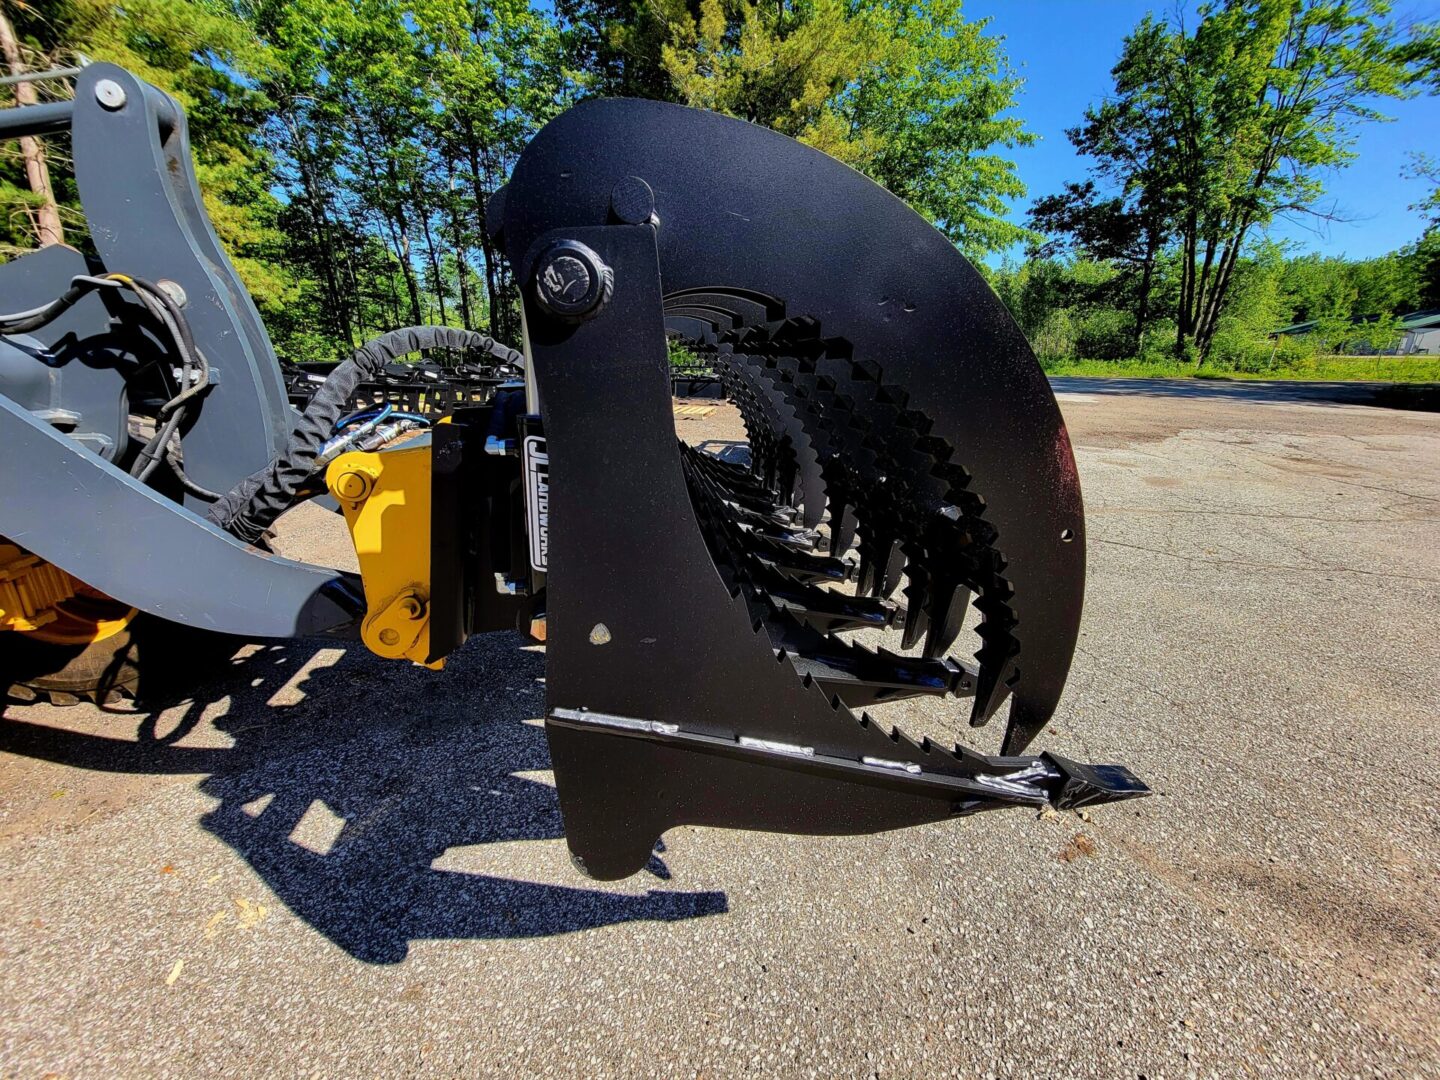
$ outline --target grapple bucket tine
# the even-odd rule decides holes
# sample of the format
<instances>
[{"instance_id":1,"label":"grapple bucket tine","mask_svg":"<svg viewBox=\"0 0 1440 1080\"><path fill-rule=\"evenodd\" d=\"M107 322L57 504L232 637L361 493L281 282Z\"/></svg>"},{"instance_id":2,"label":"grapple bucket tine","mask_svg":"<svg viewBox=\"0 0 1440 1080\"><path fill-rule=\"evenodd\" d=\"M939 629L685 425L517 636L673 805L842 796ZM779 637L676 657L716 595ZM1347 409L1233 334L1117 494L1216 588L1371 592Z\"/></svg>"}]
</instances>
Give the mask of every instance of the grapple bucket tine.
<instances>
[{"instance_id":1,"label":"grapple bucket tine","mask_svg":"<svg viewBox=\"0 0 1440 1080\"><path fill-rule=\"evenodd\" d=\"M926 613L928 625L923 655L930 657L945 655L951 650L962 628L971 597L971 591L953 579L940 578L931 580L928 591L930 602Z\"/></svg>"},{"instance_id":2,"label":"grapple bucket tine","mask_svg":"<svg viewBox=\"0 0 1440 1080\"><path fill-rule=\"evenodd\" d=\"M891 596L899 586L906 560L903 549L897 544L892 541L888 555L884 563L884 570L879 584L878 595L883 598Z\"/></svg>"},{"instance_id":3,"label":"grapple bucket tine","mask_svg":"<svg viewBox=\"0 0 1440 1080\"><path fill-rule=\"evenodd\" d=\"M855 576L857 595L873 595L872 585L875 579L875 555L873 542L867 542L862 536L858 551L859 556Z\"/></svg>"},{"instance_id":4,"label":"grapple bucket tine","mask_svg":"<svg viewBox=\"0 0 1440 1080\"><path fill-rule=\"evenodd\" d=\"M982 726L988 722L1009 694L1016 674L1014 659L1007 643L995 643L987 639L975 655L980 667L970 721L971 726ZM984 638L986 629L982 626L977 632Z\"/></svg>"},{"instance_id":5,"label":"grapple bucket tine","mask_svg":"<svg viewBox=\"0 0 1440 1080\"><path fill-rule=\"evenodd\" d=\"M784 426L793 450L789 488L792 493L791 505L801 508L802 519L807 527L814 528L822 519L826 502L825 482L817 451L812 442L812 427L806 423L806 417L797 410L793 396L787 392L786 385L776 369L761 363L755 370Z\"/></svg>"},{"instance_id":6,"label":"grapple bucket tine","mask_svg":"<svg viewBox=\"0 0 1440 1080\"><path fill-rule=\"evenodd\" d=\"M832 503L832 513L830 524L831 545L830 549L832 554L839 556L849 551L854 542L856 531L856 520L854 507L847 502Z\"/></svg>"},{"instance_id":7,"label":"grapple bucket tine","mask_svg":"<svg viewBox=\"0 0 1440 1080\"><path fill-rule=\"evenodd\" d=\"M910 553L904 572L908 580L903 592L905 598L906 610L903 622L902 647L906 649L914 648L923 637L929 624L928 608L930 601L930 587L931 577L923 557L917 553Z\"/></svg>"}]
</instances>

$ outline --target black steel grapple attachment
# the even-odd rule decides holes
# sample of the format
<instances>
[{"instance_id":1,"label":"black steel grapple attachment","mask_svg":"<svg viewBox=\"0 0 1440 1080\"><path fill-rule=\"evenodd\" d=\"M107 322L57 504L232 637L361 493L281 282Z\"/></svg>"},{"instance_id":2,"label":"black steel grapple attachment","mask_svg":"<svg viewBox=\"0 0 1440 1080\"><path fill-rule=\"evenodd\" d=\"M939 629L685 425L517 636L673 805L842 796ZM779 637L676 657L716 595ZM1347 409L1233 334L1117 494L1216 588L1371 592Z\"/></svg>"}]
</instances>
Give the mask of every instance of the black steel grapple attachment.
<instances>
[{"instance_id":1,"label":"black steel grapple attachment","mask_svg":"<svg viewBox=\"0 0 1440 1080\"><path fill-rule=\"evenodd\" d=\"M866 833L1007 806L1072 806L1144 795L1146 787L1120 766L1082 766L1054 755L1020 756L1054 711L1074 647L1083 588L1083 518L1071 449L1049 388L1018 331L980 278L936 231L871 182L802 145L734 120L650 102L598 102L578 107L542 131L519 161L497 228L524 288L528 340L549 455L547 730L571 852L590 875L617 878L642 869L663 830L684 823L821 834ZM748 467L676 441L667 373L667 333L712 360L748 429ZM1002 757L914 738L863 711L921 695L970 699L953 707L978 726L1010 704ZM639 178L654 199L649 216L630 206ZM974 660L949 654L974 629ZM581 298L559 310L554 294Z\"/></svg>"},{"instance_id":2,"label":"black steel grapple attachment","mask_svg":"<svg viewBox=\"0 0 1440 1080\"><path fill-rule=\"evenodd\" d=\"M814 150L742 122L654 102L587 102L552 122L524 151L509 188L488 203L486 227L521 282L529 358L524 387L495 385L426 436L338 453L380 416L337 436L344 406L399 404L398 379L425 372L386 364L421 348L476 349L519 375L521 358L478 332L426 326L393 331L367 344L325 377L297 423L262 326L202 212L178 104L116 67L97 63L78 77L75 101L0 114L10 134L71 129L95 257L54 246L0 267L11 310L0 340L0 443L24 468L0 468L0 507L24 524L26 580L45 581L51 617L71 579L157 618L252 639L355 632L377 653L436 666L470 634L516 626L548 641L546 726L571 850L590 874L610 878L641 870L662 831L686 823L823 834L866 833L1008 806L1076 806L1145 794L1130 772L1025 752L1056 710L1076 640L1083 592L1084 524L1073 454L1050 389L1013 322L982 280L938 232L874 184ZM716 370L747 428L748 454L714 455L676 440L666 338L678 338ZM361 577L281 559L254 544L278 512L322 490L319 468L336 451L323 477L357 539ZM885 713L922 703L945 730L1006 716L998 757L894 728ZM132 407L170 418L128 467ZM183 427L170 403L196 402Z\"/></svg>"}]
</instances>

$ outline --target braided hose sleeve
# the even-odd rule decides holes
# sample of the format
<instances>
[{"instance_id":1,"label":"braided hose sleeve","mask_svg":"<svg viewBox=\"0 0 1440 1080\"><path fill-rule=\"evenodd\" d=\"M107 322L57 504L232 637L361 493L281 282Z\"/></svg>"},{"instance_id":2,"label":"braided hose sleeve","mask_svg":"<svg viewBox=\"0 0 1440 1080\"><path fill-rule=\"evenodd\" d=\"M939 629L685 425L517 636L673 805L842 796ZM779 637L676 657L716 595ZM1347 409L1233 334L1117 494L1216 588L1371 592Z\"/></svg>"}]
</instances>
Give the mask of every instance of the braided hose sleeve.
<instances>
[{"instance_id":1,"label":"braided hose sleeve","mask_svg":"<svg viewBox=\"0 0 1440 1080\"><path fill-rule=\"evenodd\" d=\"M331 373L309 402L283 451L262 469L241 481L209 509L207 518L248 543L257 544L267 529L293 502L313 472L318 455L360 383L375 378L386 363L408 354L431 349L482 350L506 362L523 364L523 355L477 331L435 326L414 326L391 331L365 344Z\"/></svg>"}]
</instances>

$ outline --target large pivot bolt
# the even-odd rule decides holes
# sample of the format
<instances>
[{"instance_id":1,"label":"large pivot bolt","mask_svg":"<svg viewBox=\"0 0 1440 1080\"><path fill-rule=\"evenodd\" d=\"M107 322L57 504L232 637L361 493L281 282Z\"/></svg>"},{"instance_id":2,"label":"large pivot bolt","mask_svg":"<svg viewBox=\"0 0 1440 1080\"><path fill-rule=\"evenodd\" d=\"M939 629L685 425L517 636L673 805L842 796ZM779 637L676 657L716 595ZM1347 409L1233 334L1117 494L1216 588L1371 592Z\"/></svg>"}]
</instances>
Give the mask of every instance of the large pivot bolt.
<instances>
[{"instance_id":1,"label":"large pivot bolt","mask_svg":"<svg viewBox=\"0 0 1440 1080\"><path fill-rule=\"evenodd\" d=\"M102 79L95 84L94 94L99 104L108 111L117 111L125 105L127 96L123 86L114 80Z\"/></svg>"},{"instance_id":2,"label":"large pivot bolt","mask_svg":"<svg viewBox=\"0 0 1440 1080\"><path fill-rule=\"evenodd\" d=\"M565 240L553 244L541 256L536 265L535 293L538 303L548 312L567 321L582 321L594 316L609 300L613 292L613 273L592 249L576 241Z\"/></svg>"}]
</instances>

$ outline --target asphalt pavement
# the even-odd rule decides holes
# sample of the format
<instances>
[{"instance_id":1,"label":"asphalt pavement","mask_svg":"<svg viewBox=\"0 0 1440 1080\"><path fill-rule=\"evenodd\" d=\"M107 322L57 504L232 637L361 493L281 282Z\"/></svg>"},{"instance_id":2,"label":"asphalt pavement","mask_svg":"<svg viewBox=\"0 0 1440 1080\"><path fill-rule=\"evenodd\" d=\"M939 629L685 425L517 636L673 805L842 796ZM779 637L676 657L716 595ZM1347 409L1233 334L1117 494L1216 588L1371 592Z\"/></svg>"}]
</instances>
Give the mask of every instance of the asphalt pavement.
<instances>
[{"instance_id":1,"label":"asphalt pavement","mask_svg":"<svg viewBox=\"0 0 1440 1080\"><path fill-rule=\"evenodd\" d=\"M509 634L473 640L438 674L323 641L249 647L189 699L155 711L6 705L0 724L0 1076L960 1076L964 1077L1427 1076L1440 1074L1440 487L1440 415L1381 409L1324 394L1105 386L1075 379L1056 386L1077 448L1088 513L1089 585L1080 649L1059 715L1038 745L1081 760L1125 762L1154 787L1154 797L1077 814L1003 812L873 837L826 839L675 828L645 874L608 886L584 880L568 862L542 728L544 653ZM351 559L339 520L312 508L287 521L285 552L339 564ZM998 749L999 726L970 732L955 704L896 704L887 717L913 733L958 733L982 751ZM682 436L718 447L742 436L725 406L676 421Z\"/></svg>"}]
</instances>

